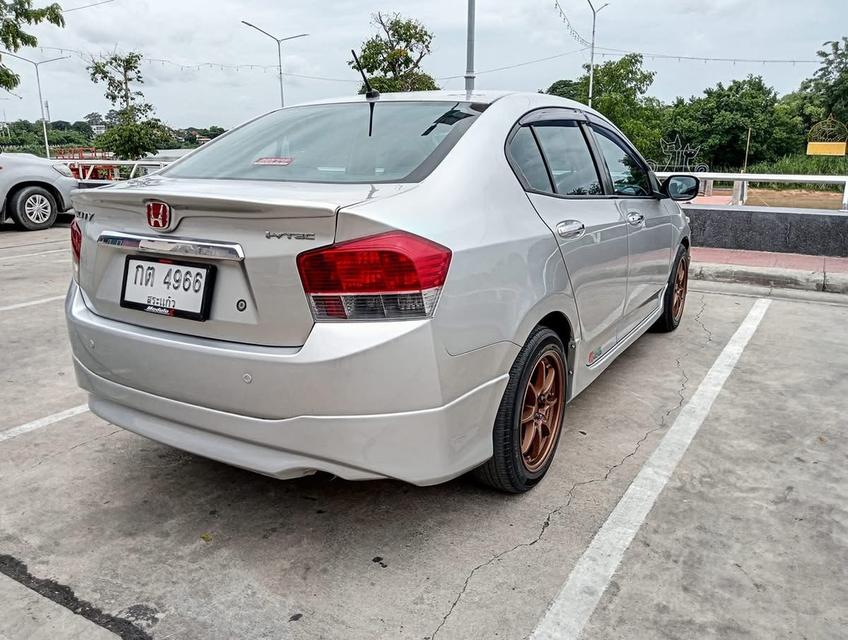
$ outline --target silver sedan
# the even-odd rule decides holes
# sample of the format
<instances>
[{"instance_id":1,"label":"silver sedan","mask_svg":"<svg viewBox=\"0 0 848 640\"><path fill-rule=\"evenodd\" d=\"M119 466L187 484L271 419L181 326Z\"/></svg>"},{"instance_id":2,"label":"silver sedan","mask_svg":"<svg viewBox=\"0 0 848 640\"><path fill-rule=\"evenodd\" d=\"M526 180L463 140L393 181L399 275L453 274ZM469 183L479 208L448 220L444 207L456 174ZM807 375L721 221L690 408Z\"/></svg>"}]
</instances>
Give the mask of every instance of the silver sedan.
<instances>
[{"instance_id":1,"label":"silver sedan","mask_svg":"<svg viewBox=\"0 0 848 640\"><path fill-rule=\"evenodd\" d=\"M564 425L565 406L648 328L671 331L680 323L686 294L691 232L676 200L692 199L699 188L695 177L674 176L661 185L638 152L611 122L581 104L541 94L436 92L347 98L280 109L245 123L152 176L73 194L77 217L71 230L76 272L65 304L77 379L90 394L90 409L109 422L169 445L281 479L323 471L349 479L395 478L419 485L439 483L473 470L482 481L504 491L523 492L539 482L550 466Z\"/></svg>"}]
</instances>

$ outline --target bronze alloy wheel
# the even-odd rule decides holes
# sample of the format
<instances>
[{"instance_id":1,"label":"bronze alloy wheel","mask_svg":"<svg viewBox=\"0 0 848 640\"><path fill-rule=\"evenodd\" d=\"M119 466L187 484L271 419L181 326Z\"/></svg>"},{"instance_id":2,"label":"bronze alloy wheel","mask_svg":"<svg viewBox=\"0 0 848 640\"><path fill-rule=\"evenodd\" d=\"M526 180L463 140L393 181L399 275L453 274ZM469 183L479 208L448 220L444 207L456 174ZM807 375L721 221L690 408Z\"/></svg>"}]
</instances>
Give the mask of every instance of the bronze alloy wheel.
<instances>
[{"instance_id":1,"label":"bronze alloy wheel","mask_svg":"<svg viewBox=\"0 0 848 640\"><path fill-rule=\"evenodd\" d=\"M533 368L526 387L521 415L521 454L525 468L532 473L543 467L555 447L562 420L565 386L565 369L563 361L556 351L547 351L542 353Z\"/></svg>"},{"instance_id":2,"label":"bronze alloy wheel","mask_svg":"<svg viewBox=\"0 0 848 640\"><path fill-rule=\"evenodd\" d=\"M672 315L675 321L679 321L682 316L687 292L689 259L688 255L685 255L679 260L673 283L674 288L672 298Z\"/></svg>"}]
</instances>

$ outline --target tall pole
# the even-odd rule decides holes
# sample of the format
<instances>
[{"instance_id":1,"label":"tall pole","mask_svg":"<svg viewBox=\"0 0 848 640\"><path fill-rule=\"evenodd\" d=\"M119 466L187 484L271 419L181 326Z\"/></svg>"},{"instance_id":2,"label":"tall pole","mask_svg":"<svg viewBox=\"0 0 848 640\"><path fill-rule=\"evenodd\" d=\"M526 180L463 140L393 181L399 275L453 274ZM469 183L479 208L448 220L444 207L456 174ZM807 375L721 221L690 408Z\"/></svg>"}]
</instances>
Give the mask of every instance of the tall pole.
<instances>
[{"instance_id":1,"label":"tall pole","mask_svg":"<svg viewBox=\"0 0 848 640\"><path fill-rule=\"evenodd\" d=\"M305 33L287 37L279 38L249 22L242 20L241 22L246 25L273 39L276 42L278 51L278 73L280 93L280 101L281 107L285 107L284 100L283 77L282 54L282 43L286 41L307 36L310 35Z\"/></svg>"},{"instance_id":2,"label":"tall pole","mask_svg":"<svg viewBox=\"0 0 848 640\"><path fill-rule=\"evenodd\" d=\"M41 118L46 157L50 159L50 150L48 140L44 103L40 80L39 65L70 58L70 56L63 56L41 61L35 61L15 54L7 51L2 51L3 54L29 63L33 65L35 69L39 101L41 113Z\"/></svg>"},{"instance_id":3,"label":"tall pole","mask_svg":"<svg viewBox=\"0 0 848 640\"><path fill-rule=\"evenodd\" d=\"M594 63L597 14L610 3L606 3L596 10L591 0L587 0L593 15L590 54L590 68L589 79L588 102L588 106L592 108L594 77Z\"/></svg>"},{"instance_id":4,"label":"tall pole","mask_svg":"<svg viewBox=\"0 0 848 640\"><path fill-rule=\"evenodd\" d=\"M475 82L474 61L475 37L475 0L468 0L467 37L467 65L465 77L465 88L466 92L470 92L474 90Z\"/></svg>"},{"instance_id":5,"label":"tall pole","mask_svg":"<svg viewBox=\"0 0 848 640\"><path fill-rule=\"evenodd\" d=\"M282 109L285 106L284 95L283 77L282 56L281 49L282 45L280 41L277 41L278 55L278 72L280 95L280 104Z\"/></svg>"},{"instance_id":6,"label":"tall pole","mask_svg":"<svg viewBox=\"0 0 848 640\"><path fill-rule=\"evenodd\" d=\"M46 157L49 159L51 157L48 139L47 130L41 86L40 80L39 67L38 63L33 63L35 67L36 76L38 91L39 101L41 112L41 118Z\"/></svg>"}]
</instances>

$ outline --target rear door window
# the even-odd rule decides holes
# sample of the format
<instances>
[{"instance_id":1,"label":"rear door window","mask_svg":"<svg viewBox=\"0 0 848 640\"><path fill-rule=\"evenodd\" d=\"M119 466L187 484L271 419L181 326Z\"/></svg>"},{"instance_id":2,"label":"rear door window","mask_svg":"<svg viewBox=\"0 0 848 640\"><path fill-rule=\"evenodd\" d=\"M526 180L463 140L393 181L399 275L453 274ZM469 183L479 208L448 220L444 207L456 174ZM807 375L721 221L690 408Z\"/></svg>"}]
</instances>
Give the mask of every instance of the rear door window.
<instances>
[{"instance_id":1,"label":"rear door window","mask_svg":"<svg viewBox=\"0 0 848 640\"><path fill-rule=\"evenodd\" d=\"M540 150L530 127L524 125L518 129L510 143L509 150L513 165L522 176L531 190L552 193L553 191L547 170Z\"/></svg>"},{"instance_id":2,"label":"rear door window","mask_svg":"<svg viewBox=\"0 0 848 640\"><path fill-rule=\"evenodd\" d=\"M483 109L481 105L459 102L378 102L372 105L365 102L312 105L279 110L257 119L216 140L164 171L164 175L175 178L231 179L336 183L415 182L424 178L448 152Z\"/></svg>"},{"instance_id":3,"label":"rear door window","mask_svg":"<svg viewBox=\"0 0 848 640\"><path fill-rule=\"evenodd\" d=\"M534 125L534 129L551 172L556 193L567 196L591 196L603 194L601 182L581 127L576 121L566 121L562 122L544 122Z\"/></svg>"}]
</instances>

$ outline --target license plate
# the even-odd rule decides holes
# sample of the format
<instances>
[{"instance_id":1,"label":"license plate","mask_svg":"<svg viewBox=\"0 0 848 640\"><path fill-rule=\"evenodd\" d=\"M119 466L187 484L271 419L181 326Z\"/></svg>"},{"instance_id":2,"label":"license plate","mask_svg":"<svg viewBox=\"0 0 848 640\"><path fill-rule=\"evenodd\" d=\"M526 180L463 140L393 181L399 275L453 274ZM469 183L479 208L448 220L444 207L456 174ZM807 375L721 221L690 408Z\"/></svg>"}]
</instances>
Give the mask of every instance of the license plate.
<instances>
[{"instance_id":1,"label":"license plate","mask_svg":"<svg viewBox=\"0 0 848 640\"><path fill-rule=\"evenodd\" d=\"M179 317L202 321L207 319L210 305L215 273L215 266L160 259L127 256L125 264L120 306L166 316Z\"/></svg>"}]
</instances>

